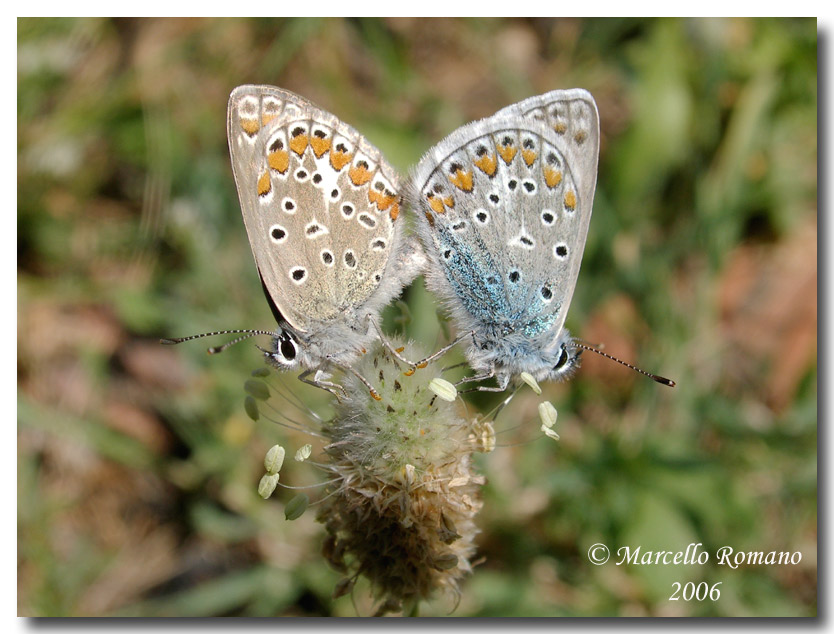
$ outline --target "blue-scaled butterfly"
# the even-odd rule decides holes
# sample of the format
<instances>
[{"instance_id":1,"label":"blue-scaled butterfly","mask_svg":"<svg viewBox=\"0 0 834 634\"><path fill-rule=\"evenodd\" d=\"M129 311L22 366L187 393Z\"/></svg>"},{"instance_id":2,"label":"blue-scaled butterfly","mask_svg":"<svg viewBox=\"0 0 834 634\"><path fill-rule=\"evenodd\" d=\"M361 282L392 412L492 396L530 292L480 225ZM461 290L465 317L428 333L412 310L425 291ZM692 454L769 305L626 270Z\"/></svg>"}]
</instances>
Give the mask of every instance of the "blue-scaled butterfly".
<instances>
[{"instance_id":1,"label":"blue-scaled butterfly","mask_svg":"<svg viewBox=\"0 0 834 634\"><path fill-rule=\"evenodd\" d=\"M444 301L463 339L469 340L466 356L476 374L465 381L497 378L497 387L478 386L482 390L504 390L514 376L525 373L538 380L568 377L577 366L582 350L600 351L574 339L564 326L580 268L593 205L599 150L599 117L594 98L583 89L553 91L509 106L490 117L459 128L426 153L412 174L406 196L417 217L417 228L429 261L425 273L428 288ZM675 382L635 369L669 386Z\"/></svg>"}]
</instances>

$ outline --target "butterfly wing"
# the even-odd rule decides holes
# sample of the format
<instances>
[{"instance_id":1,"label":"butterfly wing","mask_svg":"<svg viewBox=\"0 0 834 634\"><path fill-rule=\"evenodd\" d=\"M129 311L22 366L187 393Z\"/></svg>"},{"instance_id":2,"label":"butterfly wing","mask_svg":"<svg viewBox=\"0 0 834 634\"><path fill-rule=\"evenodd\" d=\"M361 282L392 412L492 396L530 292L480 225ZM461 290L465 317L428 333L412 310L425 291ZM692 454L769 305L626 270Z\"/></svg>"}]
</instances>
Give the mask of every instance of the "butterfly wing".
<instances>
[{"instance_id":1,"label":"butterfly wing","mask_svg":"<svg viewBox=\"0 0 834 634\"><path fill-rule=\"evenodd\" d=\"M299 96L277 87L248 85L236 88L230 96L227 126L232 165L250 245L267 294L288 324L302 333L323 322L348 318L361 308L381 304L401 289L385 273L401 244L397 174L376 149L353 128Z\"/></svg>"},{"instance_id":2,"label":"butterfly wing","mask_svg":"<svg viewBox=\"0 0 834 634\"><path fill-rule=\"evenodd\" d=\"M410 184L409 198L418 215L418 229L431 262L426 274L430 286L447 301L462 328L473 329L494 341L516 336L532 339L544 333L557 334L563 326L578 273L591 211L593 187L572 163L577 151L568 148L550 123L511 110L461 128L435 146L420 162ZM587 131L589 144L594 145L599 133Z\"/></svg>"},{"instance_id":3,"label":"butterfly wing","mask_svg":"<svg viewBox=\"0 0 834 634\"><path fill-rule=\"evenodd\" d=\"M510 118L524 117L543 122L556 133L556 147L561 152L569 166L577 187L577 209L583 220L582 232L577 236L578 246L583 249L590 220L597 177L600 137L598 109L592 95L584 89L554 90L553 91L526 99L501 110L493 117ZM575 284L581 262L581 257L576 259L576 269L571 280L572 288Z\"/></svg>"}]
</instances>

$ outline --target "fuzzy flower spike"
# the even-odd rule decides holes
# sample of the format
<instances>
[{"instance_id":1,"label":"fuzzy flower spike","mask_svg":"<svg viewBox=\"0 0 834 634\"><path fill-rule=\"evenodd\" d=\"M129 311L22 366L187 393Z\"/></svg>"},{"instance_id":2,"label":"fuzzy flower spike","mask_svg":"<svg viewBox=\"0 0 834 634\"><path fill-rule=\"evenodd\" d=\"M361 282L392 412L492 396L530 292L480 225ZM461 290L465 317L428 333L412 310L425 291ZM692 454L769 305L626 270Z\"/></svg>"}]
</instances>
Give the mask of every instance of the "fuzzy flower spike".
<instances>
[{"instance_id":1,"label":"fuzzy flower spike","mask_svg":"<svg viewBox=\"0 0 834 634\"><path fill-rule=\"evenodd\" d=\"M329 441L324 450L329 460L325 466L334 480L319 506L318 517L328 532L323 551L330 563L346 576L335 589L337 595L349 592L359 574L368 578L381 605L378 614L393 611L416 611L416 606L440 590L459 598L459 581L470 572L477 529L473 520L481 507L479 490L485 479L473 473L471 453L483 450L482 432L457 414L456 404L440 398L430 386L433 373L424 371L408 376L381 344L362 357L355 369L372 380L382 400L373 399L365 386L349 374L343 382L347 395L337 406L337 414L322 430ZM413 359L420 356L419 350L406 349Z\"/></svg>"}]
</instances>

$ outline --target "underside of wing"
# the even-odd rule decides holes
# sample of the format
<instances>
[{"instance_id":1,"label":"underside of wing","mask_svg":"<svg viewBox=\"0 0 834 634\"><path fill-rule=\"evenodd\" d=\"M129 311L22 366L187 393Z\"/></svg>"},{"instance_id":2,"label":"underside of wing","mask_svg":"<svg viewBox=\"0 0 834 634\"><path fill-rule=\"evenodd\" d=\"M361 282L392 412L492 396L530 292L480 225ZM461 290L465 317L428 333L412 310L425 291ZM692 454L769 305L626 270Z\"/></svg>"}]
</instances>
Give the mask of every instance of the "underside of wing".
<instances>
[{"instance_id":1,"label":"underside of wing","mask_svg":"<svg viewBox=\"0 0 834 634\"><path fill-rule=\"evenodd\" d=\"M554 140L556 146L564 156L574 175L577 186L579 199L590 215L597 178L600 136L598 111L595 101L590 93L583 89L556 90L529 98L505 108L495 114L493 118L513 118L523 117L543 122L556 133Z\"/></svg>"},{"instance_id":2,"label":"underside of wing","mask_svg":"<svg viewBox=\"0 0 834 634\"><path fill-rule=\"evenodd\" d=\"M559 137L549 125L531 118L497 116L465 126L446 138L425 156L413 175L409 196L418 216L418 226L431 260L427 275L434 290L444 296L458 317L472 320L471 325L494 332L495 337L518 333L532 339L545 332L559 332L564 322L579 267L590 215L590 201L583 199L576 170L560 147Z\"/></svg>"},{"instance_id":3,"label":"underside of wing","mask_svg":"<svg viewBox=\"0 0 834 634\"><path fill-rule=\"evenodd\" d=\"M228 135L233 169L246 228L265 290L286 321L299 331L307 331L312 323L345 318L367 303L380 288L400 239L397 174L356 130L293 93L269 86L241 86L231 94L228 115Z\"/></svg>"}]
</instances>

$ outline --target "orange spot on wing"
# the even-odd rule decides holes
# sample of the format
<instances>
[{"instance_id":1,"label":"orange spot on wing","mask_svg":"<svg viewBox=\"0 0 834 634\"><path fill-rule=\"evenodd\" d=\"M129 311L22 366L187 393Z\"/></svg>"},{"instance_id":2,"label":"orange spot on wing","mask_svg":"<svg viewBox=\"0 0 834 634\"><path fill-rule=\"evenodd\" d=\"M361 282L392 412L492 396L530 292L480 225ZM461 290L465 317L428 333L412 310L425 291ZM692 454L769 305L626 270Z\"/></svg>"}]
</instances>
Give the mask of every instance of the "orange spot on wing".
<instances>
[{"instance_id":1,"label":"orange spot on wing","mask_svg":"<svg viewBox=\"0 0 834 634\"><path fill-rule=\"evenodd\" d=\"M380 401L383 399L382 398L376 391L372 390L370 393L373 398L378 401Z\"/></svg>"},{"instance_id":2,"label":"orange spot on wing","mask_svg":"<svg viewBox=\"0 0 834 634\"><path fill-rule=\"evenodd\" d=\"M255 135L261 127L256 119L241 118L240 121L240 126L244 133L251 137Z\"/></svg>"},{"instance_id":3,"label":"orange spot on wing","mask_svg":"<svg viewBox=\"0 0 834 634\"><path fill-rule=\"evenodd\" d=\"M433 228L435 223L432 214L428 212L424 212L424 214L431 228L432 227Z\"/></svg>"},{"instance_id":4,"label":"orange spot on wing","mask_svg":"<svg viewBox=\"0 0 834 634\"><path fill-rule=\"evenodd\" d=\"M444 198L443 201L444 205L450 209L453 209L455 206L455 202L454 198L450 196L451 197Z\"/></svg>"},{"instance_id":5,"label":"orange spot on wing","mask_svg":"<svg viewBox=\"0 0 834 634\"><path fill-rule=\"evenodd\" d=\"M379 192L369 191L368 195L368 199L371 204L375 204L381 211L385 200L385 196Z\"/></svg>"},{"instance_id":6,"label":"orange spot on wing","mask_svg":"<svg viewBox=\"0 0 834 634\"><path fill-rule=\"evenodd\" d=\"M575 209L576 205L576 197L574 191L567 191L564 197L564 204L565 208L571 210Z\"/></svg>"},{"instance_id":7,"label":"orange spot on wing","mask_svg":"<svg viewBox=\"0 0 834 634\"><path fill-rule=\"evenodd\" d=\"M517 152L517 148L511 145L500 145L497 149L499 154L506 164L509 165L513 160Z\"/></svg>"},{"instance_id":8,"label":"orange spot on wing","mask_svg":"<svg viewBox=\"0 0 834 634\"><path fill-rule=\"evenodd\" d=\"M523 160L529 168L533 163L537 157L537 153L535 151L527 149L523 149L522 154Z\"/></svg>"},{"instance_id":9,"label":"orange spot on wing","mask_svg":"<svg viewBox=\"0 0 834 634\"><path fill-rule=\"evenodd\" d=\"M445 208L442 200L432 194L429 194L428 199L429 205L434 212L440 214L445 213Z\"/></svg>"},{"instance_id":10,"label":"orange spot on wing","mask_svg":"<svg viewBox=\"0 0 834 634\"><path fill-rule=\"evenodd\" d=\"M449 175L449 180L458 188L466 192L471 192L473 188L473 176L471 171L466 172L459 168L454 175Z\"/></svg>"},{"instance_id":11,"label":"orange spot on wing","mask_svg":"<svg viewBox=\"0 0 834 634\"><path fill-rule=\"evenodd\" d=\"M299 156L303 155L304 152L308 144L308 136L305 134L301 134L292 138L289 143L290 148Z\"/></svg>"},{"instance_id":12,"label":"orange spot on wing","mask_svg":"<svg viewBox=\"0 0 834 634\"><path fill-rule=\"evenodd\" d=\"M411 376L415 373L415 369L410 369L402 373L406 376Z\"/></svg>"},{"instance_id":13,"label":"orange spot on wing","mask_svg":"<svg viewBox=\"0 0 834 634\"><path fill-rule=\"evenodd\" d=\"M560 135L565 133L567 129L566 123L562 122L556 122L558 123L554 124L553 129Z\"/></svg>"},{"instance_id":14,"label":"orange spot on wing","mask_svg":"<svg viewBox=\"0 0 834 634\"><path fill-rule=\"evenodd\" d=\"M369 203L370 202L377 205L377 207L380 211L384 211L397 201L397 196L387 191L388 190L382 192L370 190L368 194Z\"/></svg>"},{"instance_id":15,"label":"orange spot on wing","mask_svg":"<svg viewBox=\"0 0 834 634\"><path fill-rule=\"evenodd\" d=\"M283 174L287 171L289 164L289 153L285 150L281 150L267 154L269 167Z\"/></svg>"},{"instance_id":16,"label":"orange spot on wing","mask_svg":"<svg viewBox=\"0 0 834 634\"><path fill-rule=\"evenodd\" d=\"M562 179L562 172L551 167L545 166L543 170L546 184L551 189L559 185Z\"/></svg>"},{"instance_id":17,"label":"orange spot on wing","mask_svg":"<svg viewBox=\"0 0 834 634\"><path fill-rule=\"evenodd\" d=\"M394 222L397 218L400 210L399 204L397 201L391 208L389 212L390 219Z\"/></svg>"},{"instance_id":18,"label":"orange spot on wing","mask_svg":"<svg viewBox=\"0 0 834 634\"><path fill-rule=\"evenodd\" d=\"M372 173L365 167L360 165L350 167L348 174L350 179L354 186L360 186L365 184L372 179Z\"/></svg>"},{"instance_id":19,"label":"orange spot on wing","mask_svg":"<svg viewBox=\"0 0 834 634\"><path fill-rule=\"evenodd\" d=\"M276 113L270 113L264 112L261 117L262 125L265 126L278 116Z\"/></svg>"},{"instance_id":20,"label":"orange spot on wing","mask_svg":"<svg viewBox=\"0 0 834 634\"><path fill-rule=\"evenodd\" d=\"M271 180L269 176L269 172L265 171L260 177L257 184L258 192L258 196L263 196L267 194L271 191Z\"/></svg>"},{"instance_id":21,"label":"orange spot on wing","mask_svg":"<svg viewBox=\"0 0 834 634\"><path fill-rule=\"evenodd\" d=\"M426 362L421 362L422 363L418 363L416 366L417 369L423 369L423 368L427 367L428 363Z\"/></svg>"},{"instance_id":22,"label":"orange spot on wing","mask_svg":"<svg viewBox=\"0 0 834 634\"><path fill-rule=\"evenodd\" d=\"M404 349L404 345L403 347L396 348L395 350L398 354L403 352L405 348Z\"/></svg>"},{"instance_id":23,"label":"orange spot on wing","mask_svg":"<svg viewBox=\"0 0 834 634\"><path fill-rule=\"evenodd\" d=\"M349 153L336 150L330 153L330 162L334 169L341 171L345 165L349 163L353 157Z\"/></svg>"},{"instance_id":24,"label":"orange spot on wing","mask_svg":"<svg viewBox=\"0 0 834 634\"><path fill-rule=\"evenodd\" d=\"M330 149L332 141L331 139L323 139L315 136L310 140L310 144L316 157L319 158L326 152Z\"/></svg>"},{"instance_id":25,"label":"orange spot on wing","mask_svg":"<svg viewBox=\"0 0 834 634\"><path fill-rule=\"evenodd\" d=\"M574 139L576 143L581 145L587 139L588 135L586 131L582 130L580 130L574 135Z\"/></svg>"},{"instance_id":26,"label":"orange spot on wing","mask_svg":"<svg viewBox=\"0 0 834 634\"><path fill-rule=\"evenodd\" d=\"M491 177L495 174L497 166L497 160L495 155L486 155L474 161L474 164L486 174Z\"/></svg>"}]
</instances>

